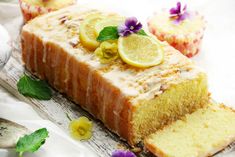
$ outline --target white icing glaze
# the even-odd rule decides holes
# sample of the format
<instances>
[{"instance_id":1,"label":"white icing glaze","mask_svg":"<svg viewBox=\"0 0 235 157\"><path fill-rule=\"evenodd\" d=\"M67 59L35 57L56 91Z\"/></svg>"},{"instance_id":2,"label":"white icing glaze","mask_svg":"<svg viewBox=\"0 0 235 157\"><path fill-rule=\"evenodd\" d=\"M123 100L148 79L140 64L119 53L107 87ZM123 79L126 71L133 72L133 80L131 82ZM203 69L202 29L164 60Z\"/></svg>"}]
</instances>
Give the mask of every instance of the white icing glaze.
<instances>
[{"instance_id":1,"label":"white icing glaze","mask_svg":"<svg viewBox=\"0 0 235 157\"><path fill-rule=\"evenodd\" d=\"M91 96L92 86L92 79L93 71L89 71L88 73L87 82L86 97L86 105L88 110L90 110L91 104L91 98L90 94Z\"/></svg>"},{"instance_id":2,"label":"white icing glaze","mask_svg":"<svg viewBox=\"0 0 235 157\"><path fill-rule=\"evenodd\" d=\"M121 128L119 128L120 124L119 126L121 119L120 120L121 116L120 118L120 112L121 112L124 106L121 104L124 104L124 96L122 95L120 95L120 98L119 96L115 106L113 110L114 116L115 114L114 119L114 124L115 122L114 126L116 131L117 131Z\"/></svg>"},{"instance_id":3,"label":"white icing glaze","mask_svg":"<svg viewBox=\"0 0 235 157\"><path fill-rule=\"evenodd\" d=\"M31 43L27 43L28 46L26 48L26 52L30 54L27 55L26 64L26 66L27 64L30 71L32 68L30 65L30 61L32 53L31 48L32 50L32 44Z\"/></svg>"},{"instance_id":4,"label":"white icing glaze","mask_svg":"<svg viewBox=\"0 0 235 157\"><path fill-rule=\"evenodd\" d=\"M78 95L78 68L77 70L74 64L73 67L74 65L73 70L73 83L72 90L74 99L77 101Z\"/></svg>"},{"instance_id":5,"label":"white icing glaze","mask_svg":"<svg viewBox=\"0 0 235 157\"><path fill-rule=\"evenodd\" d=\"M53 60L52 67L53 69L58 68L56 67L60 64L59 61L59 53L61 52L57 52L55 55L55 58ZM58 75L59 71L53 70L54 74L54 83L52 84L57 85L58 85L59 77Z\"/></svg>"},{"instance_id":6,"label":"white icing glaze","mask_svg":"<svg viewBox=\"0 0 235 157\"><path fill-rule=\"evenodd\" d=\"M111 72L104 73L103 77L110 82L115 86L121 88L123 93L127 94L126 95L132 96L136 96L140 93L135 89L127 86L123 86L124 81L121 81L127 79L128 77L129 79L131 75L127 73L129 72L124 73L116 69L113 70L109 71Z\"/></svg>"},{"instance_id":7,"label":"white icing glaze","mask_svg":"<svg viewBox=\"0 0 235 157\"><path fill-rule=\"evenodd\" d=\"M68 81L70 76L69 71L69 63L71 56L66 58L65 67L65 81L64 79L65 87L65 91L68 91Z\"/></svg>"},{"instance_id":8,"label":"white icing glaze","mask_svg":"<svg viewBox=\"0 0 235 157\"><path fill-rule=\"evenodd\" d=\"M198 71L204 71L202 69L195 67L197 68L193 68L190 72L190 73L186 71L182 71L180 74L180 77L187 79L190 79L188 80L195 78L192 76L196 76L198 73Z\"/></svg>"},{"instance_id":9,"label":"white icing glaze","mask_svg":"<svg viewBox=\"0 0 235 157\"><path fill-rule=\"evenodd\" d=\"M46 47L47 39L46 41L44 37L43 42L43 63L46 63L47 52Z\"/></svg>"}]
</instances>

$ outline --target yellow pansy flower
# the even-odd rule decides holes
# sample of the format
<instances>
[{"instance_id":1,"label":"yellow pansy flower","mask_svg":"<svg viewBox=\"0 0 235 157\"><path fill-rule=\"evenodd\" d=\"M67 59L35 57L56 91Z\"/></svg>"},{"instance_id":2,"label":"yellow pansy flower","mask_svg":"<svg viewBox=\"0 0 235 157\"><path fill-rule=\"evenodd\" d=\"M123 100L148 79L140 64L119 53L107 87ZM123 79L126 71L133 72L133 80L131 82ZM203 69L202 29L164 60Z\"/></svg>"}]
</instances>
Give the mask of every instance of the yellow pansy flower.
<instances>
[{"instance_id":1,"label":"yellow pansy flower","mask_svg":"<svg viewBox=\"0 0 235 157\"><path fill-rule=\"evenodd\" d=\"M92 136L92 129L93 125L92 123L88 118L84 117L80 117L79 119L72 120L69 125L70 134L74 139L81 140L87 140L91 138Z\"/></svg>"},{"instance_id":2,"label":"yellow pansy flower","mask_svg":"<svg viewBox=\"0 0 235 157\"><path fill-rule=\"evenodd\" d=\"M100 62L104 64L115 60L119 57L118 50L117 41L105 41L101 43L99 47L94 51L95 55L99 58Z\"/></svg>"}]
</instances>

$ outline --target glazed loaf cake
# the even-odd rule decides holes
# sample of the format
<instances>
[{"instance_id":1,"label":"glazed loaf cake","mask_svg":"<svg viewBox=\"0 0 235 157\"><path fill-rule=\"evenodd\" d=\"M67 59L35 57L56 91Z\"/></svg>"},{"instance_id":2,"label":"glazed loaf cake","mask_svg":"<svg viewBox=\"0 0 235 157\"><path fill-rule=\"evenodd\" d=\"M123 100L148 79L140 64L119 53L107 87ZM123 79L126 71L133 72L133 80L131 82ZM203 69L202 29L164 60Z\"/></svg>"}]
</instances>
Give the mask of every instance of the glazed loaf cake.
<instances>
[{"instance_id":1,"label":"glazed loaf cake","mask_svg":"<svg viewBox=\"0 0 235 157\"><path fill-rule=\"evenodd\" d=\"M79 37L79 26L86 16L92 13L97 13L98 11L76 6L72 6L37 18L31 21L22 28L22 52L23 60L27 69L40 78L46 80L56 89L65 94L95 117L101 120L108 128L133 145L137 143L147 136L166 124L175 120L182 116L206 105L208 102L207 79L205 73L195 66L192 62L166 43L161 43L164 49L164 62L158 66L142 69L133 67L124 63L121 59L108 64L101 64L93 52L88 51L80 44Z\"/></svg>"},{"instance_id":2,"label":"glazed loaf cake","mask_svg":"<svg viewBox=\"0 0 235 157\"><path fill-rule=\"evenodd\" d=\"M152 152L159 157L202 157L211 156L225 147L235 140L235 111L223 105L210 105L202 109L199 109L195 112L191 114L187 114L182 120L179 120L149 136L145 141L145 146Z\"/></svg>"}]
</instances>

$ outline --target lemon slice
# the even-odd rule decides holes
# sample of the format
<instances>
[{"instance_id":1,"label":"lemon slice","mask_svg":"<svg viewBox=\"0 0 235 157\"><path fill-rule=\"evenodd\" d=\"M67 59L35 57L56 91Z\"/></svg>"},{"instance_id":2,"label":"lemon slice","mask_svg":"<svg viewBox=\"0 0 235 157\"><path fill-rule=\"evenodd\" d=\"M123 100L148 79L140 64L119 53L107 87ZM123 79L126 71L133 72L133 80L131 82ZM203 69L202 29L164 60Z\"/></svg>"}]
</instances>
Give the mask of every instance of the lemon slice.
<instances>
[{"instance_id":1,"label":"lemon slice","mask_svg":"<svg viewBox=\"0 0 235 157\"><path fill-rule=\"evenodd\" d=\"M137 35L138 34L133 34L126 37L120 37L118 40L118 48L120 56L124 62L128 64L133 66L142 68L154 66L160 64L163 60L163 51L161 46L157 39L153 38L149 36Z\"/></svg>"},{"instance_id":2,"label":"lemon slice","mask_svg":"<svg viewBox=\"0 0 235 157\"><path fill-rule=\"evenodd\" d=\"M96 35L98 36L100 32L104 27L111 26L117 26L123 23L124 23L125 19L124 17L114 17L110 18L101 20L100 21L96 23L95 27Z\"/></svg>"},{"instance_id":3,"label":"lemon slice","mask_svg":"<svg viewBox=\"0 0 235 157\"><path fill-rule=\"evenodd\" d=\"M98 47L100 43L96 40L97 36L96 31L95 33L95 28L94 28L96 23L104 18L105 17L100 14L93 14L95 15L90 15L81 23L80 28L80 40L84 47L85 47L90 50L94 50Z\"/></svg>"}]
</instances>

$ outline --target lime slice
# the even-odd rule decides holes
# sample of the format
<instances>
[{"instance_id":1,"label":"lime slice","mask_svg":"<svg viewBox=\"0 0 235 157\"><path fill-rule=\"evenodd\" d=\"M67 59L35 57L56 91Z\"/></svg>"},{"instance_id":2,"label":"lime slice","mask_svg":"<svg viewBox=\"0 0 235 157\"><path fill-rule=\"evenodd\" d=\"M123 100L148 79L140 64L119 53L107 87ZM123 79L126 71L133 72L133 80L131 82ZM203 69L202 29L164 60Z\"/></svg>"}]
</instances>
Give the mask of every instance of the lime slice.
<instances>
[{"instance_id":1,"label":"lime slice","mask_svg":"<svg viewBox=\"0 0 235 157\"><path fill-rule=\"evenodd\" d=\"M163 60L163 51L161 46L157 39L153 38L149 36L137 35L138 34L133 34L126 37L120 37L118 41L118 48L120 56L124 62L128 64L133 66L142 68L154 66L160 64Z\"/></svg>"},{"instance_id":2,"label":"lime slice","mask_svg":"<svg viewBox=\"0 0 235 157\"><path fill-rule=\"evenodd\" d=\"M85 47L90 50L94 50L98 47L100 43L96 41L97 35L95 31L95 27L94 29L96 23L104 18L105 17L99 14L93 14L95 15L90 15L81 23L80 28L80 40L84 47Z\"/></svg>"},{"instance_id":3,"label":"lime slice","mask_svg":"<svg viewBox=\"0 0 235 157\"><path fill-rule=\"evenodd\" d=\"M117 26L123 23L124 23L125 19L124 17L114 17L110 18L101 20L100 21L96 23L95 27L96 35L98 36L100 32L104 27L111 26Z\"/></svg>"}]
</instances>

